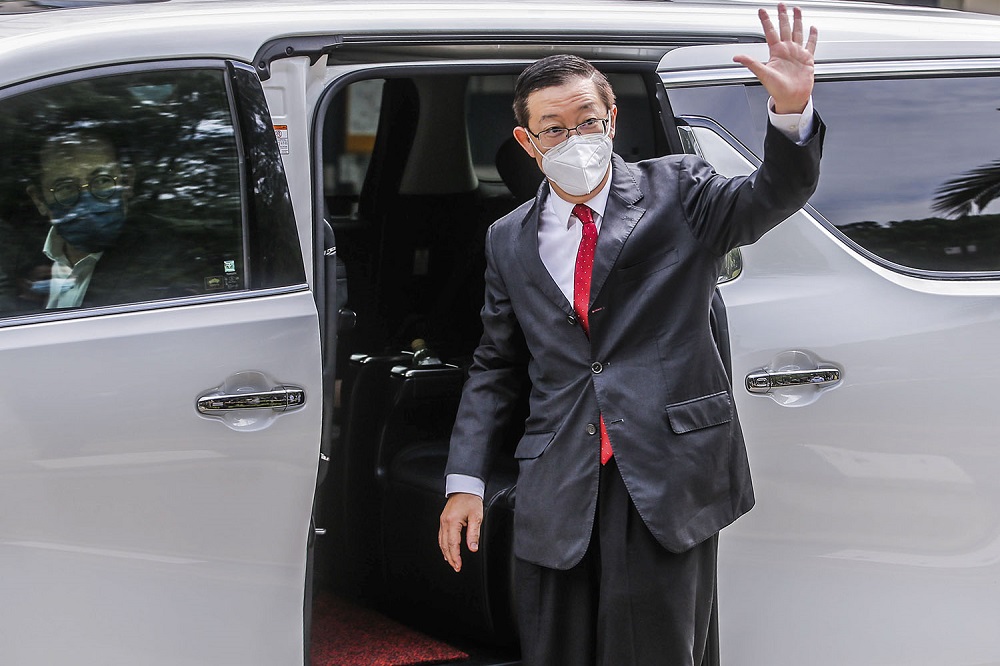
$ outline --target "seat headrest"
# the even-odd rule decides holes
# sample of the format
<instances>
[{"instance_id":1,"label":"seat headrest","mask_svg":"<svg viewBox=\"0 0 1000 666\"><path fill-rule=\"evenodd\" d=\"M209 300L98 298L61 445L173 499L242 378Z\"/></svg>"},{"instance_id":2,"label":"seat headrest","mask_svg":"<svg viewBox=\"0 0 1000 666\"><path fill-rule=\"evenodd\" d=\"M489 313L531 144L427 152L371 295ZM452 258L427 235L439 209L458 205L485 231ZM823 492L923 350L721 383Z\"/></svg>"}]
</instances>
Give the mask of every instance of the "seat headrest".
<instances>
[{"instance_id":1,"label":"seat headrest","mask_svg":"<svg viewBox=\"0 0 1000 666\"><path fill-rule=\"evenodd\" d=\"M534 198L541 183L543 176L535 160L529 156L513 136L509 136L499 147L495 159L495 163L498 173L505 184L518 201L522 202Z\"/></svg>"}]
</instances>

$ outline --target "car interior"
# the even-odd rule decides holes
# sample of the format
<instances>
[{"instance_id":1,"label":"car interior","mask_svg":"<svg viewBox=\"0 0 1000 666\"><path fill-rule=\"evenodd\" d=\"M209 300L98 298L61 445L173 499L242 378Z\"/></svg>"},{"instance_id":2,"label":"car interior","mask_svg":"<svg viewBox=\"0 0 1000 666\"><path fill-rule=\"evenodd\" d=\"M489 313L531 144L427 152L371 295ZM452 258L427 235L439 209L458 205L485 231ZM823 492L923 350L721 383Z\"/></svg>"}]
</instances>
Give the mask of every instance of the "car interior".
<instances>
[{"instance_id":1,"label":"car interior","mask_svg":"<svg viewBox=\"0 0 1000 666\"><path fill-rule=\"evenodd\" d=\"M450 432L473 353L482 331L479 316L484 290L484 240L488 225L534 196L543 178L535 163L512 138L514 72L416 72L355 81L330 91L321 125L325 220L333 230L338 256L346 273L347 299L354 327L340 332L337 347L338 404L330 441L328 470L317 499L316 524L326 532L316 540L314 575L316 592L332 593L459 646L478 664L506 663L518 654L511 580L513 559L511 535L517 471L512 454L527 415L526 399L511 416L506 439L487 481L484 522L478 555L464 557L464 568L457 575L443 559L437 544L438 517L445 503L444 474ZM615 150L630 162L672 151L660 117L654 72L607 67L619 109ZM424 340L440 363L416 366L412 349L415 340ZM719 329L725 335L724 311L717 310Z\"/></svg>"}]
</instances>

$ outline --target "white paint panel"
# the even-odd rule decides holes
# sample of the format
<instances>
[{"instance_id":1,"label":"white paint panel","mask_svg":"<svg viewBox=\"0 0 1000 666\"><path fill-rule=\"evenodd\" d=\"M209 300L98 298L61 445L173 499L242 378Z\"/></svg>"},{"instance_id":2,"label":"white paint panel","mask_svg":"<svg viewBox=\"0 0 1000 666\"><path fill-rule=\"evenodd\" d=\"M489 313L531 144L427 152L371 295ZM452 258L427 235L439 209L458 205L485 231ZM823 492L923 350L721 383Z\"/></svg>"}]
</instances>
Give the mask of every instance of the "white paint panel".
<instances>
[{"instance_id":1,"label":"white paint panel","mask_svg":"<svg viewBox=\"0 0 1000 666\"><path fill-rule=\"evenodd\" d=\"M196 664L271 665L302 663L302 616L306 549L320 435L321 392L318 329L311 293L305 291L286 295L46 323L0 330L0 424L0 571L17 573L2 582L0 664ZM234 373L252 369L306 389L306 406L280 415L268 428L241 433L198 413L194 399Z\"/></svg>"},{"instance_id":2,"label":"white paint panel","mask_svg":"<svg viewBox=\"0 0 1000 666\"><path fill-rule=\"evenodd\" d=\"M1000 663L1000 559L997 555L1000 541L1000 415L994 403L1000 359L994 348L1000 336L1000 284L994 281L933 281L896 274L855 254L819 224L801 211L743 251L744 272L722 290L728 307L735 382L788 350L805 350L843 368L843 384L804 407L785 407L737 386L736 396L754 477L757 507L722 534L720 549L720 602L724 660L740 664L778 666L958 666ZM695 128L703 154L726 175L748 172L750 165L709 129Z\"/></svg>"}]
</instances>

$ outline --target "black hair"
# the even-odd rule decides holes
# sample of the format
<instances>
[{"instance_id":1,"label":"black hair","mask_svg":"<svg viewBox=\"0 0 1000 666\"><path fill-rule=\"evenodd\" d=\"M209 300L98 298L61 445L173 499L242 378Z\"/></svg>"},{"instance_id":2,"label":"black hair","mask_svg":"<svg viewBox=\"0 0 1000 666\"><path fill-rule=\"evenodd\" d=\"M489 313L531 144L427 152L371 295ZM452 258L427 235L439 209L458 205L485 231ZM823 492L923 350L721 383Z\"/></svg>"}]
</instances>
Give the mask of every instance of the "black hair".
<instances>
[{"instance_id":1,"label":"black hair","mask_svg":"<svg viewBox=\"0 0 1000 666\"><path fill-rule=\"evenodd\" d=\"M519 76L515 84L514 93L513 109L516 121L521 127L527 127L529 116L526 102L531 93L541 89L563 85L577 77L594 81L599 96L609 109L614 105L615 95L607 78L588 61L575 55L559 54L540 59L527 67Z\"/></svg>"}]
</instances>

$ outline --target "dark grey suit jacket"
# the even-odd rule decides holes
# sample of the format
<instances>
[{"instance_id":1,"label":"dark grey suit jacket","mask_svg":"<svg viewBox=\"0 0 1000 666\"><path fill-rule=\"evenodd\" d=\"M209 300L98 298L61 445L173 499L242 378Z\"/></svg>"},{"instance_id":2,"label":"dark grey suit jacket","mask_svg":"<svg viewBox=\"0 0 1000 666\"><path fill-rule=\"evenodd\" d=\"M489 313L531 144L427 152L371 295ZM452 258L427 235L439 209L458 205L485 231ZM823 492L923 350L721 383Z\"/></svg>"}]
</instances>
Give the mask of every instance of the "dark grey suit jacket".
<instances>
[{"instance_id":1,"label":"dark grey suit jacket","mask_svg":"<svg viewBox=\"0 0 1000 666\"><path fill-rule=\"evenodd\" d=\"M711 333L709 311L722 257L733 247L751 243L803 205L816 187L824 128L817 118L817 133L801 147L769 127L763 165L751 176L726 180L695 156L670 156L629 165L614 156L611 189L596 249L591 289L590 340L575 320L572 307L541 263L537 242L538 217L549 188L544 184L536 197L492 225L487 238L486 296L482 316L484 330L463 395L452 437L447 472L487 478L505 419L517 397L519 367L527 366L532 385L526 431L515 452L519 465L514 535L516 556L542 566L564 570L577 564L587 551L596 509L599 473L599 436L593 427L603 413L619 469L635 506L653 535L665 548L679 553L706 539L750 509L754 501L746 452L727 375Z\"/></svg>"}]
</instances>

